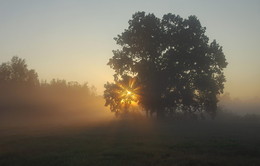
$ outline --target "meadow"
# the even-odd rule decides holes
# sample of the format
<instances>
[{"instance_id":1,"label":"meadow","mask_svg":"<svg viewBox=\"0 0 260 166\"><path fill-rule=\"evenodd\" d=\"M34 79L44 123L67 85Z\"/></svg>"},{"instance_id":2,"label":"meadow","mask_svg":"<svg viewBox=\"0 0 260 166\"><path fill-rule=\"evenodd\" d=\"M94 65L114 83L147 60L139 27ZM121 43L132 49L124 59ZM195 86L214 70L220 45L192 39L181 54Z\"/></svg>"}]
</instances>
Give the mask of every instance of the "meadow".
<instances>
[{"instance_id":1,"label":"meadow","mask_svg":"<svg viewBox=\"0 0 260 166\"><path fill-rule=\"evenodd\" d=\"M0 166L55 166L108 165L167 165L186 166L191 165L195 166L218 165L223 165L246 166L244 165L256 166L260 165L260 121L240 120L236 119L230 120L198 120L166 121L148 120L143 117L132 119L108 119L97 123L90 120L79 123L74 122L69 124L56 123L42 124L35 127L37 123L33 126L29 123L21 125L0 125Z\"/></svg>"}]
</instances>

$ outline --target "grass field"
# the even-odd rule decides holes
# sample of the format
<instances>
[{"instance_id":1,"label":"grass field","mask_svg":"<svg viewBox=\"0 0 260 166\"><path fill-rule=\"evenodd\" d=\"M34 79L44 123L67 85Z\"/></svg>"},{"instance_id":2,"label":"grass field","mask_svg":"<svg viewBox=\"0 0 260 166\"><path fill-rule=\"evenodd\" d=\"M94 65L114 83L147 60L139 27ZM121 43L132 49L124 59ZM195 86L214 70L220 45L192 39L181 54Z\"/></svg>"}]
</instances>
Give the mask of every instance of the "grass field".
<instances>
[{"instance_id":1,"label":"grass field","mask_svg":"<svg viewBox=\"0 0 260 166\"><path fill-rule=\"evenodd\" d=\"M181 121L167 122L149 121L142 119L137 120L117 120L89 125L65 126L51 126L43 128L27 130L26 127L14 128L16 127L5 129L2 125L0 136L0 166L71 166L94 165L127 165L154 165L199 166L232 165L237 166L241 165L260 166L260 122L240 121Z\"/></svg>"}]
</instances>

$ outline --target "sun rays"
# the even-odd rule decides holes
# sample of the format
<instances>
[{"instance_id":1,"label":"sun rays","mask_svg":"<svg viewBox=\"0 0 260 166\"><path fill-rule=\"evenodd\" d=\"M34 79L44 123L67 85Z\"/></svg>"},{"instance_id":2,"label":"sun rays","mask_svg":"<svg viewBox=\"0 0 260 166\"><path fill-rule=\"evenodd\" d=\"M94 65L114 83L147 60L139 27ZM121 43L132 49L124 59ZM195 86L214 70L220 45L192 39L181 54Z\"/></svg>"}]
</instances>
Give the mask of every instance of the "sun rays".
<instances>
[{"instance_id":1,"label":"sun rays","mask_svg":"<svg viewBox=\"0 0 260 166\"><path fill-rule=\"evenodd\" d=\"M119 87L116 91L117 95L118 94L120 101L121 104L124 105L137 105L140 98L139 92L140 88L136 83L136 79L132 78L128 80L130 81L119 83L117 83L118 87Z\"/></svg>"}]
</instances>

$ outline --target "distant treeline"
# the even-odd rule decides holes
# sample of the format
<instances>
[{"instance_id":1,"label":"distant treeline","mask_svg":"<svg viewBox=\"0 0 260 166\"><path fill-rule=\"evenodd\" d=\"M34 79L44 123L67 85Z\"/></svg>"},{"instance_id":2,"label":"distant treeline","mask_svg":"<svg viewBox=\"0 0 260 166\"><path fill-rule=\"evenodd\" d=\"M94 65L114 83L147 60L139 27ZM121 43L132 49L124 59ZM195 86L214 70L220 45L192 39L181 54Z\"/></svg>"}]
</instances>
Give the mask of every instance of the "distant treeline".
<instances>
[{"instance_id":1,"label":"distant treeline","mask_svg":"<svg viewBox=\"0 0 260 166\"><path fill-rule=\"evenodd\" d=\"M81 84L75 81L69 82L65 80L59 79L53 79L49 82L45 81L39 81L38 75L36 71L28 68L25 59L22 59L16 56L14 56L9 62L5 62L0 65L0 112L7 112L17 110L23 110L27 111L36 110L44 110L49 111L55 109L60 111L60 108L68 110L69 109L77 110L84 109L88 103L91 103L91 100L98 97L95 92L96 91L94 86L90 87L87 83Z\"/></svg>"}]
</instances>

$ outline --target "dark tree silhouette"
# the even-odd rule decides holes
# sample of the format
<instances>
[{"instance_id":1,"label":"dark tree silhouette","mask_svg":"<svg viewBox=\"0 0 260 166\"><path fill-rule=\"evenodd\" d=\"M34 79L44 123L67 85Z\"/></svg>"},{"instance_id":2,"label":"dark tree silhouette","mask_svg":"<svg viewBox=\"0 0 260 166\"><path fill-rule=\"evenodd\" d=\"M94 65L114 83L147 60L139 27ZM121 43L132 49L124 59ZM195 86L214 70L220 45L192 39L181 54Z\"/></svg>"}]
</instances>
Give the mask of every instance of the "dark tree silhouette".
<instances>
[{"instance_id":1,"label":"dark tree silhouette","mask_svg":"<svg viewBox=\"0 0 260 166\"><path fill-rule=\"evenodd\" d=\"M87 107L88 103L95 102L96 99L100 100L96 94L94 86L90 87L87 83L81 84L75 81L68 82L63 79L52 79L50 82L44 81L39 82L37 73L32 69L28 69L28 67L25 60L15 56L10 61L0 64L0 116L7 112L11 115L13 111L28 112L46 111L61 110L65 110L65 106L67 110L83 110Z\"/></svg>"},{"instance_id":2,"label":"dark tree silhouette","mask_svg":"<svg viewBox=\"0 0 260 166\"><path fill-rule=\"evenodd\" d=\"M227 66L227 63L221 47L214 41L210 43L208 38L205 34L205 27L202 27L196 16L190 16L186 20L177 15L169 14L164 15L162 19L157 18L154 14L145 14L145 12L136 12L129 22L129 27L115 39L117 43L121 48L113 51L114 55L109 61L108 65L115 70L115 81L123 80L125 75L137 77L143 87L141 92L140 103L143 107L151 113L156 112L158 117L171 116L177 111L189 114L195 112L200 112L205 111L209 113L213 116L216 112L217 104L217 95L223 92L225 78L222 70ZM108 86L105 91L109 91Z\"/></svg>"},{"instance_id":3,"label":"dark tree silhouette","mask_svg":"<svg viewBox=\"0 0 260 166\"><path fill-rule=\"evenodd\" d=\"M17 85L34 86L39 85L39 82L37 73L32 69L28 69L25 60L20 58L16 56L15 56L10 60L12 61L3 63L0 66L0 85Z\"/></svg>"}]
</instances>

